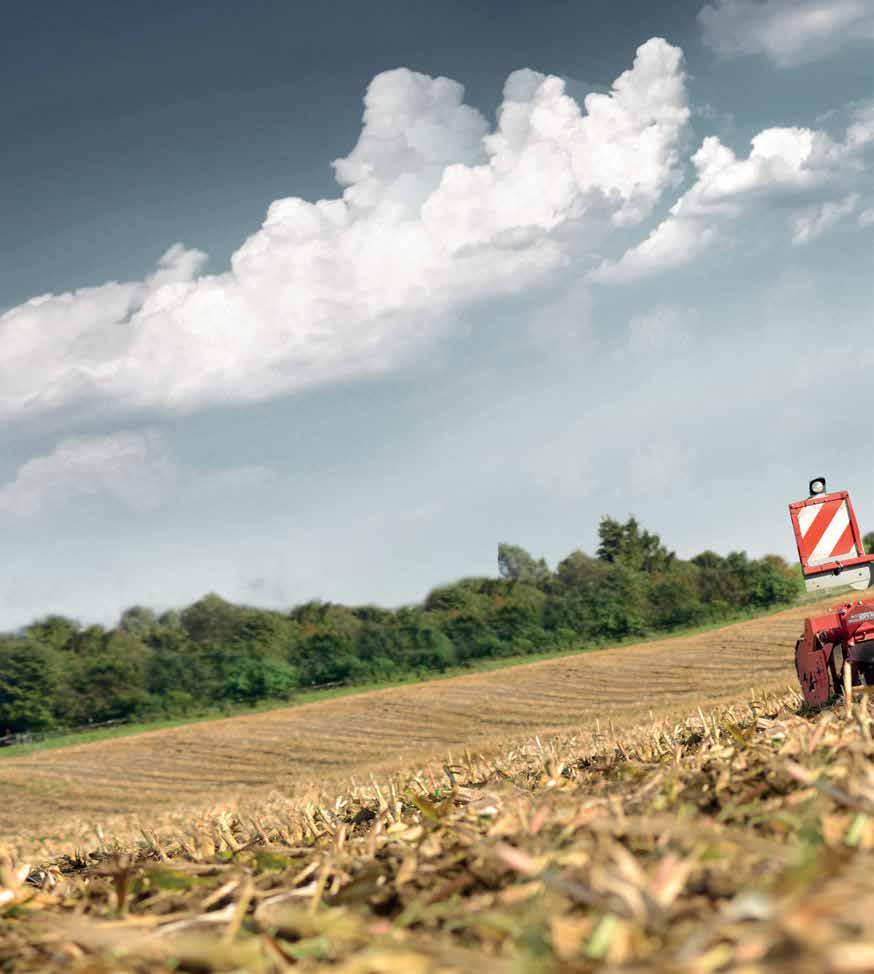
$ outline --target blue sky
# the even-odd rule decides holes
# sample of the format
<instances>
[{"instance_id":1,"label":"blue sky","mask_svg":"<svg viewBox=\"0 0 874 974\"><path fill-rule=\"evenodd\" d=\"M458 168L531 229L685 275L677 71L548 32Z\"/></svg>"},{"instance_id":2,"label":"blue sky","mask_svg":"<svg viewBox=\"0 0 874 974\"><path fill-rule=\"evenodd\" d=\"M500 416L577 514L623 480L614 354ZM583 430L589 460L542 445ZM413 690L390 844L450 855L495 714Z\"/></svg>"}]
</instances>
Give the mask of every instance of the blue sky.
<instances>
[{"instance_id":1,"label":"blue sky","mask_svg":"<svg viewBox=\"0 0 874 974\"><path fill-rule=\"evenodd\" d=\"M714 0L690 3L378 3L363 16L358 3L151 4L146 8L95 2L73 14L65 4L34 3L6 17L0 64L3 87L0 265L0 514L7 568L0 583L0 626L13 626L51 611L110 622L129 604L178 605L211 590L244 601L283 607L311 597L399 604L452 577L494 571L496 542L511 539L554 562L575 547L592 548L599 516L634 513L686 556L706 547L792 554L785 506L816 472L853 491L864 530L874 524L866 442L874 230L874 6L867 0Z\"/></svg>"}]
</instances>

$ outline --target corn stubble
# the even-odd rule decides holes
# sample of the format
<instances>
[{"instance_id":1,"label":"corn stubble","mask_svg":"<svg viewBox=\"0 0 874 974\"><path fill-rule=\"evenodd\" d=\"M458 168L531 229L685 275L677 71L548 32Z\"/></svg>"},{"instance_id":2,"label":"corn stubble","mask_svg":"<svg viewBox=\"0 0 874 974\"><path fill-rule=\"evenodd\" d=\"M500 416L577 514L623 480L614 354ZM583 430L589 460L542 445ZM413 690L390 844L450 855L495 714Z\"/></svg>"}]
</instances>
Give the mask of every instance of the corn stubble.
<instances>
[{"instance_id":1,"label":"corn stubble","mask_svg":"<svg viewBox=\"0 0 874 974\"><path fill-rule=\"evenodd\" d=\"M868 697L815 714L804 713L797 695L789 692L762 696L680 721L616 730L608 724L585 734L534 740L350 787L342 794L272 799L143 830L137 840L100 835L95 848L32 865L7 848L0 858L0 971L336 971L351 974L428 974L441 971L636 972L846 974L874 969L874 755Z\"/></svg>"}]
</instances>

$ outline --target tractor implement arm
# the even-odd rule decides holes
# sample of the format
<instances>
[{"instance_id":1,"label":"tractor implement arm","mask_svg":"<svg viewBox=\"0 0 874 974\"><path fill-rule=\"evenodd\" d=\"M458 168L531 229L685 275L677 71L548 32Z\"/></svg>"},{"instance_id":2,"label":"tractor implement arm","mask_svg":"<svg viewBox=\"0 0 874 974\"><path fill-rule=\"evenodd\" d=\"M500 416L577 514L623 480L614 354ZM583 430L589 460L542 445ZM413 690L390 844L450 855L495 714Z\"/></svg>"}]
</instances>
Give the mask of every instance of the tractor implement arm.
<instances>
[{"instance_id":1,"label":"tractor implement arm","mask_svg":"<svg viewBox=\"0 0 874 974\"><path fill-rule=\"evenodd\" d=\"M796 669L804 698L809 705L815 707L822 706L832 696L838 692L841 685L835 657L835 647L842 642L842 627L837 612L805 619L803 636L797 641L795 655Z\"/></svg>"}]
</instances>

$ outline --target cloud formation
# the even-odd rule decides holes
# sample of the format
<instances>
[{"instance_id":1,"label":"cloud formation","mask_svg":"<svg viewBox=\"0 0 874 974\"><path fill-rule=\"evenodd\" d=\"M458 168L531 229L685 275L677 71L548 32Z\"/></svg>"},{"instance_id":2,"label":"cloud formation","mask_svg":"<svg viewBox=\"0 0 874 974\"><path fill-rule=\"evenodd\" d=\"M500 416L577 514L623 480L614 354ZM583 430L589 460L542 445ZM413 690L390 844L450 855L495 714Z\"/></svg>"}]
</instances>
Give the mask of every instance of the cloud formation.
<instances>
[{"instance_id":1,"label":"cloud formation","mask_svg":"<svg viewBox=\"0 0 874 974\"><path fill-rule=\"evenodd\" d=\"M62 505L74 497L101 496L119 500L134 511L146 511L158 506L177 482L179 473L160 434L153 430L123 431L101 437L75 437L64 440L49 454L33 457L19 468L14 479L0 487L0 513L27 517Z\"/></svg>"},{"instance_id":2,"label":"cloud formation","mask_svg":"<svg viewBox=\"0 0 874 974\"><path fill-rule=\"evenodd\" d=\"M727 57L763 55L782 68L790 68L809 63L832 54L847 46L874 42L874 7L869 0L717 0L701 9L699 19L705 44L721 55Z\"/></svg>"},{"instance_id":3,"label":"cloud formation","mask_svg":"<svg viewBox=\"0 0 874 974\"><path fill-rule=\"evenodd\" d=\"M874 106L859 105L842 139L808 128L769 128L755 136L746 159L710 135L691 158L695 179L654 230L630 237L684 179L683 153L690 116L682 51L656 37L639 47L632 66L618 77L608 93L590 93L581 104L569 96L561 79L525 69L510 74L492 131L455 81L399 69L377 75L366 90L362 130L350 154L332 163L343 195L314 203L292 196L271 203L262 226L234 253L226 273L203 275L206 254L175 244L146 279L36 297L0 315L0 418L21 420L71 408L120 412L186 412L218 404L261 401L344 379L377 375L404 365L437 341L481 303L522 295L532 298L531 321L550 341L583 328L590 284L633 281L689 263L720 242L731 243L752 218L768 212L788 243L808 244L844 220L864 230L874 209L870 151L874 138Z\"/></svg>"},{"instance_id":4,"label":"cloud formation","mask_svg":"<svg viewBox=\"0 0 874 974\"><path fill-rule=\"evenodd\" d=\"M638 224L681 175L680 143L689 117L682 52L659 38L640 46L632 67L618 78L608 94L589 94L583 108L565 93L562 80L522 69L508 77L494 132L476 110L464 104L461 84L400 69L377 75L367 90L362 132L350 155L333 163L343 197L311 203L292 197L272 203L262 227L236 251L225 274L199 276L206 255L177 244L162 257L156 272L141 282L115 283L32 299L0 316L0 417L36 415L76 404L116 408L185 411L212 404L261 400L344 378L377 374L397 366L436 338L471 304L544 286L579 255L592 251L614 228Z\"/></svg>"},{"instance_id":5,"label":"cloud formation","mask_svg":"<svg viewBox=\"0 0 874 974\"><path fill-rule=\"evenodd\" d=\"M174 498L186 495L196 497L200 503L216 492L251 492L273 479L273 473L265 467L254 465L231 467L208 472L198 471L176 461L163 433L155 429L119 431L108 435L72 437L63 440L49 453L33 457L19 467L13 479L0 486L0 515L27 517L59 509L78 498L91 497L120 503L135 513L148 513Z\"/></svg>"},{"instance_id":6,"label":"cloud formation","mask_svg":"<svg viewBox=\"0 0 874 974\"><path fill-rule=\"evenodd\" d=\"M757 234L774 229L797 244L810 242L856 210L861 198L860 193L873 191L869 158L874 144L874 110L870 104L857 106L843 141L835 141L824 131L794 127L764 129L752 139L750 154L741 159L715 136L707 137L692 158L697 179L672 207L669 214L644 241L628 249L618 261L606 261L590 275L593 281L615 284L637 280L687 264L717 243L730 244L735 232L742 232L752 223Z\"/></svg>"},{"instance_id":7,"label":"cloud formation","mask_svg":"<svg viewBox=\"0 0 874 974\"><path fill-rule=\"evenodd\" d=\"M853 214L857 209L860 198L858 193L851 193L841 200L832 200L813 206L797 217L792 242L796 245L806 244L816 239L829 229Z\"/></svg>"},{"instance_id":8,"label":"cloud formation","mask_svg":"<svg viewBox=\"0 0 874 974\"><path fill-rule=\"evenodd\" d=\"M684 309L673 306L658 305L633 316L629 322L627 349L638 355L647 356L664 349L680 347L688 342L697 323L694 314ZM624 346L621 354L625 354Z\"/></svg>"}]
</instances>

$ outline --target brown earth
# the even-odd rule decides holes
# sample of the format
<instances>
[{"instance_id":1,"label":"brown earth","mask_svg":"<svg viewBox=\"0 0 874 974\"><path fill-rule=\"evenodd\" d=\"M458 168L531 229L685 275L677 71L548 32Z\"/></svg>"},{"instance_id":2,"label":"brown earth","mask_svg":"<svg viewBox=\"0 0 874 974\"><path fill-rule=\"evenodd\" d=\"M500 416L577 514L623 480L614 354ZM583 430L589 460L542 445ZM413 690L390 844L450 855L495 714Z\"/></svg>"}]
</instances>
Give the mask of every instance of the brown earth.
<instances>
[{"instance_id":1,"label":"brown earth","mask_svg":"<svg viewBox=\"0 0 874 974\"><path fill-rule=\"evenodd\" d=\"M274 711L207 722L0 760L0 838L15 843L42 841L47 849L82 839L93 844L95 829L117 832L121 821L217 804L261 798L271 792L286 795L384 773L470 747L481 751L506 740L591 728L596 721L626 725L731 700L750 692L794 686L793 645L813 607L809 605L703 633L542 661L501 670L382 690Z\"/></svg>"}]
</instances>

